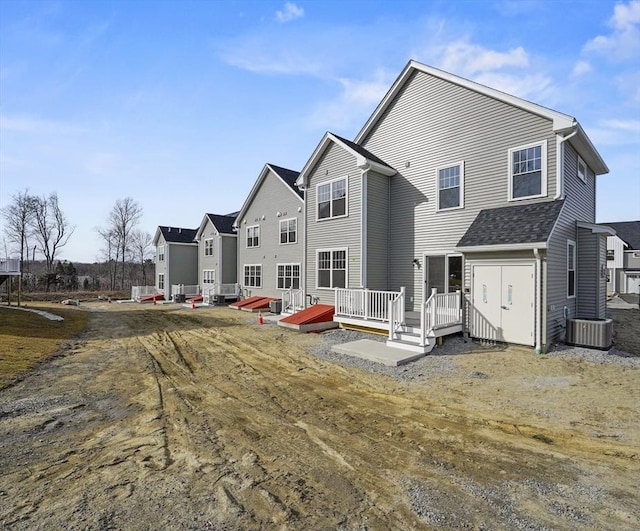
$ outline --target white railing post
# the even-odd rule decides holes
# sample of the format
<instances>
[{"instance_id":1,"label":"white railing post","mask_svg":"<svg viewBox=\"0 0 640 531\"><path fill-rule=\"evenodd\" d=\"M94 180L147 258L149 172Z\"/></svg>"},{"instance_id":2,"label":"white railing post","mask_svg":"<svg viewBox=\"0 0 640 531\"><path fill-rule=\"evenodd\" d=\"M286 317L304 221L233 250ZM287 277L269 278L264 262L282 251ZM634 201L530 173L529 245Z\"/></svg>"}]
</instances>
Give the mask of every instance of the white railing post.
<instances>
[{"instance_id":1,"label":"white railing post","mask_svg":"<svg viewBox=\"0 0 640 531\"><path fill-rule=\"evenodd\" d=\"M364 302L363 307L364 305L363 314L364 320L367 320L369 317L369 292L367 288L364 288L363 295Z\"/></svg>"},{"instance_id":2,"label":"white railing post","mask_svg":"<svg viewBox=\"0 0 640 531\"><path fill-rule=\"evenodd\" d=\"M395 300L391 299L389 305L388 313L389 319L389 332L388 339L393 341L396 337L395 330L395 320L394 316L395 312L395 306L394 301Z\"/></svg>"},{"instance_id":3,"label":"white railing post","mask_svg":"<svg viewBox=\"0 0 640 531\"><path fill-rule=\"evenodd\" d=\"M406 322L405 315L405 293L406 289L404 286L400 288L400 296L399 307L400 313L399 320L402 324Z\"/></svg>"}]
</instances>

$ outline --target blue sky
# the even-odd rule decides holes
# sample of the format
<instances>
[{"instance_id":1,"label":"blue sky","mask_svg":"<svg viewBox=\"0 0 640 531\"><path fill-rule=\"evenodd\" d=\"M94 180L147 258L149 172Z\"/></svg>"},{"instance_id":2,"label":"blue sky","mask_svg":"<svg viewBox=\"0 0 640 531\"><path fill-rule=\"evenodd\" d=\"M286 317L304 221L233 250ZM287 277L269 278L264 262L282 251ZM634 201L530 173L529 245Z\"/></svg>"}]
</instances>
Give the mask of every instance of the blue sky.
<instances>
[{"instance_id":1,"label":"blue sky","mask_svg":"<svg viewBox=\"0 0 640 531\"><path fill-rule=\"evenodd\" d=\"M94 229L104 225L115 200L129 196L139 202L144 212L140 227L153 234L158 224L197 228L205 212L226 213L239 209L266 161L299 171L327 130L352 139L410 58L576 116L610 168L610 174L598 178L597 221L640 220L640 0L622 1L501 0L471 1L224 1L35 1L1 0L0 5L0 208L23 189L39 195L57 192L64 211L77 229L60 257L75 261L94 261L100 257L100 245Z\"/></svg>"}]
</instances>

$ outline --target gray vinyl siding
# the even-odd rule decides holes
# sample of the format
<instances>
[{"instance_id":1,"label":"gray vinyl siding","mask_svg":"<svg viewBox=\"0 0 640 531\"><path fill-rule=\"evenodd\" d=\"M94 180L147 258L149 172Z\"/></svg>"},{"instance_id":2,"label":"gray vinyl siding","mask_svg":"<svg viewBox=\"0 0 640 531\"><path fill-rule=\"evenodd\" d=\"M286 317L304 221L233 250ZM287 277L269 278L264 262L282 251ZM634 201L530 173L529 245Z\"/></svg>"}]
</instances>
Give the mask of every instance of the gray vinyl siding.
<instances>
[{"instance_id":1,"label":"gray vinyl siding","mask_svg":"<svg viewBox=\"0 0 640 531\"><path fill-rule=\"evenodd\" d=\"M203 288L203 270L215 270L215 282L221 282L219 275L220 275L220 266L219 257L220 253L219 234L207 216L206 224L201 234L198 247L198 258L199 264L198 269L199 283ZM205 257L205 240L209 239L213 239L213 254Z\"/></svg>"},{"instance_id":2,"label":"gray vinyl siding","mask_svg":"<svg viewBox=\"0 0 640 531\"><path fill-rule=\"evenodd\" d=\"M317 279L316 257L318 249L326 249L347 248L348 288L361 288L360 272L361 208L361 171L356 165L355 156L333 143L331 143L313 169L309 179L309 186L306 193L307 209L306 236L306 293L318 297L321 303L330 304L335 303L334 292L330 289L316 289ZM347 217L317 221L317 185L329 181L347 176L348 186Z\"/></svg>"},{"instance_id":3,"label":"gray vinyl siding","mask_svg":"<svg viewBox=\"0 0 640 531\"><path fill-rule=\"evenodd\" d=\"M240 283L244 283L244 264L262 264L262 288L253 287L247 288L255 295L274 297L281 297L282 291L277 288L277 264L299 264L302 268L303 254L303 220L302 199L296 194L270 170L257 190L242 219L239 219L237 264ZM280 244L280 220L297 219L297 243ZM254 225L260 225L260 238L259 247L247 248L246 228Z\"/></svg>"},{"instance_id":4,"label":"gray vinyl siding","mask_svg":"<svg viewBox=\"0 0 640 531\"><path fill-rule=\"evenodd\" d=\"M168 247L165 241L164 236L160 233L156 247L155 268L155 285L156 289L159 289L159 275L164 274L165 277L165 293L169 294L169 289L166 289L167 287L166 278L167 280L167 251ZM165 259L161 261L158 258L158 247L162 247L160 246L164 246L165 251Z\"/></svg>"},{"instance_id":5,"label":"gray vinyl siding","mask_svg":"<svg viewBox=\"0 0 640 531\"><path fill-rule=\"evenodd\" d=\"M598 269L599 253L599 237L588 229L578 228L577 257L577 317L582 318L598 318L599 273Z\"/></svg>"},{"instance_id":6,"label":"gray vinyl siding","mask_svg":"<svg viewBox=\"0 0 640 531\"><path fill-rule=\"evenodd\" d=\"M237 237L234 235L220 235L222 254L222 269L220 273L221 282L224 284L233 284L238 282L237 265Z\"/></svg>"},{"instance_id":7,"label":"gray vinyl siding","mask_svg":"<svg viewBox=\"0 0 640 531\"><path fill-rule=\"evenodd\" d=\"M165 247L165 260L168 266L168 270L165 276L165 297L173 295L171 292L171 286L175 284L198 285L198 246L193 244L169 243Z\"/></svg>"},{"instance_id":8,"label":"gray vinyl siding","mask_svg":"<svg viewBox=\"0 0 640 531\"><path fill-rule=\"evenodd\" d=\"M421 72L416 72L386 111L384 116L362 142L363 146L397 170L398 174L390 178L391 188L389 289L407 288L407 297L414 309L421 296L422 272L411 263L414 258L422 260L422 253L434 250L452 250L481 209L551 200L556 194L556 144L551 121L489 97ZM547 196L513 202L508 201L508 149L546 140L547 158ZM456 164L464 161L464 208L437 212L436 168Z\"/></svg>"},{"instance_id":9,"label":"gray vinyl siding","mask_svg":"<svg viewBox=\"0 0 640 531\"><path fill-rule=\"evenodd\" d=\"M366 245L367 253L367 288L375 290L388 290L388 262L389 250L388 245L389 223L389 177L370 171L367 174L367 241Z\"/></svg>"}]
</instances>

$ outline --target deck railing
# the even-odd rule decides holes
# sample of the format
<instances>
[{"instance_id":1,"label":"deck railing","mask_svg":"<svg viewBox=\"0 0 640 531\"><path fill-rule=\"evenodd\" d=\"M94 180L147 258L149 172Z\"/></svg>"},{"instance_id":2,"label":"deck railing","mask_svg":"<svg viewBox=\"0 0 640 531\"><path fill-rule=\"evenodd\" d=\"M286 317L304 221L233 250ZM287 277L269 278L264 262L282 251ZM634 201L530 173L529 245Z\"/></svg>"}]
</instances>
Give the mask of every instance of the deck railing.
<instances>
[{"instance_id":1,"label":"deck railing","mask_svg":"<svg viewBox=\"0 0 640 531\"><path fill-rule=\"evenodd\" d=\"M16 274L20 272L20 260L18 259L0 258L0 273L7 273Z\"/></svg>"},{"instance_id":2,"label":"deck railing","mask_svg":"<svg viewBox=\"0 0 640 531\"><path fill-rule=\"evenodd\" d=\"M368 320L372 320L389 323L389 311L390 301L394 300L399 294L398 292L363 289L349 289L337 288L335 291L335 316Z\"/></svg>"},{"instance_id":3,"label":"deck railing","mask_svg":"<svg viewBox=\"0 0 640 531\"><path fill-rule=\"evenodd\" d=\"M421 335L424 336L429 332L436 329L455 325L463 323L462 322L461 292L457 291L453 293L437 293L437 289L433 288L432 293L428 300L425 302L422 317ZM423 341L426 337L422 337Z\"/></svg>"},{"instance_id":4,"label":"deck railing","mask_svg":"<svg viewBox=\"0 0 640 531\"><path fill-rule=\"evenodd\" d=\"M304 292L300 289L296 289L290 288L287 290L282 291L282 313L294 313L303 309L304 309Z\"/></svg>"},{"instance_id":5,"label":"deck railing","mask_svg":"<svg viewBox=\"0 0 640 531\"><path fill-rule=\"evenodd\" d=\"M389 306L389 339L391 340L398 339L398 333L406 326L405 319L405 288L402 286L400 293L398 293L396 297L391 300Z\"/></svg>"},{"instance_id":6,"label":"deck railing","mask_svg":"<svg viewBox=\"0 0 640 531\"><path fill-rule=\"evenodd\" d=\"M212 304L217 301L215 300L217 297L234 298L239 298L240 292L240 286L236 283L214 283L216 284L204 286L202 293L204 302L208 304Z\"/></svg>"},{"instance_id":7,"label":"deck railing","mask_svg":"<svg viewBox=\"0 0 640 531\"><path fill-rule=\"evenodd\" d=\"M185 295L186 299L200 294L200 285L172 284L171 287L171 296L180 295Z\"/></svg>"},{"instance_id":8,"label":"deck railing","mask_svg":"<svg viewBox=\"0 0 640 531\"><path fill-rule=\"evenodd\" d=\"M157 293L162 293L162 290L158 290L155 286L132 286L131 291L131 300L137 300L142 297L156 294Z\"/></svg>"}]
</instances>

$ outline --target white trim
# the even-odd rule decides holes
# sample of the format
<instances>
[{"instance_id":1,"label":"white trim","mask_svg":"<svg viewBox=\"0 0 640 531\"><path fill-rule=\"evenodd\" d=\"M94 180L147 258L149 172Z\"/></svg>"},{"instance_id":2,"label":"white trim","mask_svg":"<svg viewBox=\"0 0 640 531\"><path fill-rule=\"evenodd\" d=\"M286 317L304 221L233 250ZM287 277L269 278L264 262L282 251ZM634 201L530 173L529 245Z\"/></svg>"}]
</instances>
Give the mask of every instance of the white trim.
<instances>
[{"instance_id":1,"label":"white trim","mask_svg":"<svg viewBox=\"0 0 640 531\"><path fill-rule=\"evenodd\" d=\"M508 196L507 201L518 201L527 199L538 198L547 196L547 140L528 144L508 149ZM513 154L516 152L531 148L537 147L541 147L541 193L534 195L517 197L513 197Z\"/></svg>"},{"instance_id":2,"label":"white trim","mask_svg":"<svg viewBox=\"0 0 640 531\"><path fill-rule=\"evenodd\" d=\"M612 228L605 225L578 221L576 224L578 228L582 228L590 230L595 234L606 234L609 236L616 236L616 231Z\"/></svg>"},{"instance_id":3,"label":"white trim","mask_svg":"<svg viewBox=\"0 0 640 531\"><path fill-rule=\"evenodd\" d=\"M462 261L461 266L461 291L465 286L465 266L466 262L464 254L462 252L455 250L445 250L439 251L435 250L431 250L422 253L422 284L425 288L423 291L423 298L422 303L425 303L430 294L426 288L428 279L427 276L426 258L431 257L444 256L445 260L445 279L446 289L445 293L449 293L449 257L461 257Z\"/></svg>"},{"instance_id":4,"label":"white trim","mask_svg":"<svg viewBox=\"0 0 640 531\"><path fill-rule=\"evenodd\" d=\"M348 175L346 176L340 177L325 181L316 184L315 207L316 222L321 222L336 219L345 218L349 216L349 180ZM345 214L336 216L332 215L325 218L319 218L319 206L318 191L319 187L329 184L330 188L331 199L329 200L331 214L333 214L333 183L345 180Z\"/></svg>"},{"instance_id":5,"label":"white trim","mask_svg":"<svg viewBox=\"0 0 640 531\"><path fill-rule=\"evenodd\" d=\"M298 274L299 272L298 281L298 288L292 288L295 289L301 289L302 283L302 272L301 263L297 262L292 262L290 263L276 263L275 273L276 275L275 281L275 285L277 290L285 290L290 288L282 287L282 288L278 286L278 279L280 278L278 274L278 268L281 266L285 267L288 266L298 266ZM292 273L291 279L293 284L293 268ZM286 274L284 278L286 279Z\"/></svg>"},{"instance_id":6,"label":"white trim","mask_svg":"<svg viewBox=\"0 0 640 531\"><path fill-rule=\"evenodd\" d=\"M260 225L259 224L255 225L245 226L245 249L251 249L260 248L261 244L261 236ZM258 229L257 233L258 245L249 245L249 229L255 229ZM251 237L255 239L255 236Z\"/></svg>"},{"instance_id":7,"label":"white trim","mask_svg":"<svg viewBox=\"0 0 640 531\"><path fill-rule=\"evenodd\" d=\"M461 162L439 166L435 168L436 202L436 212L444 212L452 210L463 209L464 207L464 180L465 164L463 160ZM440 206L440 188L439 171L451 168L458 166L459 168L459 205L454 207L442 208Z\"/></svg>"},{"instance_id":8,"label":"white trim","mask_svg":"<svg viewBox=\"0 0 640 531\"><path fill-rule=\"evenodd\" d=\"M333 252L344 251L345 253L345 284L344 288L348 288L349 282L349 251L348 247L337 247L335 248L326 248L316 249L315 256L315 265L316 279L315 286L316 290L328 290L333 291L337 287L333 285ZM319 272L318 261L320 252L327 252L331 253L330 260L331 260L330 277L330 283L333 287L319 287Z\"/></svg>"},{"instance_id":9,"label":"white trim","mask_svg":"<svg viewBox=\"0 0 640 531\"><path fill-rule=\"evenodd\" d=\"M207 238L203 239L203 256L206 257L210 257L214 256L214 237L209 237L211 238ZM211 242L211 253L207 255L207 242Z\"/></svg>"},{"instance_id":10,"label":"white trim","mask_svg":"<svg viewBox=\"0 0 640 531\"><path fill-rule=\"evenodd\" d=\"M279 245L292 245L298 243L298 217L290 217L292 218L281 219L279 220L278 229L278 239ZM295 237L295 241L288 241L283 243L281 240L282 230L281 230L283 222L289 222L294 220L296 223ZM289 231L287 231L287 240L288 236Z\"/></svg>"},{"instance_id":11,"label":"white trim","mask_svg":"<svg viewBox=\"0 0 640 531\"><path fill-rule=\"evenodd\" d=\"M588 167L587 165L582 158L578 155L577 158L577 175L579 180L586 184L588 173ZM584 175L581 176L581 174L580 170L581 164L584 168Z\"/></svg>"},{"instance_id":12,"label":"white trim","mask_svg":"<svg viewBox=\"0 0 640 531\"><path fill-rule=\"evenodd\" d=\"M567 251L566 256L566 299L575 299L577 294L577 250L576 241L567 238L567 243L566 247ZM573 295L569 295L569 271L573 271L574 274L573 279ZM573 246L573 269L569 270L569 250L570 246Z\"/></svg>"},{"instance_id":13,"label":"white trim","mask_svg":"<svg viewBox=\"0 0 640 531\"><path fill-rule=\"evenodd\" d=\"M202 275L201 279L201 283L203 286L216 283L215 270L216 269L202 269L201 271ZM205 273L212 273L212 275L209 275L209 281L205 281Z\"/></svg>"},{"instance_id":14,"label":"white trim","mask_svg":"<svg viewBox=\"0 0 640 531\"><path fill-rule=\"evenodd\" d=\"M242 271L242 287L244 288L263 289L263 264L248 263L250 264L243 264ZM244 283L246 275L244 270L248 267L260 267L260 273L259 277L260 281L260 286L252 285L248 285ZM259 278L256 274L254 278Z\"/></svg>"},{"instance_id":15,"label":"white trim","mask_svg":"<svg viewBox=\"0 0 640 531\"><path fill-rule=\"evenodd\" d=\"M537 242L513 244L485 245L462 247L456 247L455 250L465 254L469 253L488 252L514 251L523 250L531 250L535 248L542 249L547 249L547 241L543 242Z\"/></svg>"},{"instance_id":16,"label":"white trim","mask_svg":"<svg viewBox=\"0 0 640 531\"><path fill-rule=\"evenodd\" d=\"M165 288L166 283L165 280L165 273L158 273L158 275L157 286L159 290L164 290ZM160 279L162 276L162 286L159 284L161 284Z\"/></svg>"}]
</instances>

